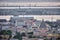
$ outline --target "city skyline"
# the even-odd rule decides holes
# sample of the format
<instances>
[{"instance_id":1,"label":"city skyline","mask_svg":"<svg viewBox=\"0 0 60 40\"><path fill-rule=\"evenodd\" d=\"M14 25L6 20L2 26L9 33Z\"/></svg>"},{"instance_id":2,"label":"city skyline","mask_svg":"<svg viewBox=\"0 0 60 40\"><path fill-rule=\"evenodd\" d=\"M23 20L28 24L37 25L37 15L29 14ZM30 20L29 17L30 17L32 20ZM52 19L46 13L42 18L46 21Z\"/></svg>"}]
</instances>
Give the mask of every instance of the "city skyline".
<instances>
[{"instance_id":1,"label":"city skyline","mask_svg":"<svg viewBox=\"0 0 60 40\"><path fill-rule=\"evenodd\" d=\"M0 0L0 40L60 40L60 0Z\"/></svg>"}]
</instances>

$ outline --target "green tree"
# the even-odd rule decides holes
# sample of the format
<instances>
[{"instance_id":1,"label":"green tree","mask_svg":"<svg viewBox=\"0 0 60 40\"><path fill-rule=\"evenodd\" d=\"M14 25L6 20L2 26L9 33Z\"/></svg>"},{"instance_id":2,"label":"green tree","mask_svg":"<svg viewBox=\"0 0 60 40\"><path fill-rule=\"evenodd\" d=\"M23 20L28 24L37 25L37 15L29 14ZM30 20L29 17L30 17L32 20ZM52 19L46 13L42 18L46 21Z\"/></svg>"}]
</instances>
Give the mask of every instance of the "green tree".
<instances>
[{"instance_id":1,"label":"green tree","mask_svg":"<svg viewBox=\"0 0 60 40\"><path fill-rule=\"evenodd\" d=\"M0 35L5 35L3 36L8 35L9 35L9 38L7 39L10 39L12 35L12 32L9 30L2 30L0 33Z\"/></svg>"},{"instance_id":2,"label":"green tree","mask_svg":"<svg viewBox=\"0 0 60 40\"><path fill-rule=\"evenodd\" d=\"M22 40L22 35L18 32L16 32L16 34L13 38L20 40Z\"/></svg>"}]
</instances>

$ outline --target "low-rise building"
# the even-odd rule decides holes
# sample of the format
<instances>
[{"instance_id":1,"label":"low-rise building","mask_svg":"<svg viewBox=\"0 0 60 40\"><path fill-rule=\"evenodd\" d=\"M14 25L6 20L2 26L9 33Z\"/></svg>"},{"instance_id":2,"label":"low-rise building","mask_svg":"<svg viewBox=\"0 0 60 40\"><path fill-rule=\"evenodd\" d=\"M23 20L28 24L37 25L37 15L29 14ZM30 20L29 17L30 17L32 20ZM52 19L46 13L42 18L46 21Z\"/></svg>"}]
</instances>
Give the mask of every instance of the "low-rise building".
<instances>
[{"instance_id":1,"label":"low-rise building","mask_svg":"<svg viewBox=\"0 0 60 40\"><path fill-rule=\"evenodd\" d=\"M11 26L11 22L10 22L5 19L0 19L0 26L1 30L9 30L9 29Z\"/></svg>"}]
</instances>

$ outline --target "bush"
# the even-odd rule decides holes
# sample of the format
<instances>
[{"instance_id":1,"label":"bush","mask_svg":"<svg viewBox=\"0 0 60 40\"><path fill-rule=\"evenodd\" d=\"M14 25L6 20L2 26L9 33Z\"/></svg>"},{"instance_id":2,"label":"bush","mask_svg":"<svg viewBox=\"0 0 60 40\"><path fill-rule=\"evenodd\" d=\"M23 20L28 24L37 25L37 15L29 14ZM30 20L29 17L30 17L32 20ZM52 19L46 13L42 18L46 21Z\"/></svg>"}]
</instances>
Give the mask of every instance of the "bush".
<instances>
[{"instance_id":1,"label":"bush","mask_svg":"<svg viewBox=\"0 0 60 40\"><path fill-rule=\"evenodd\" d=\"M33 36L33 32L28 32L28 34L32 34Z\"/></svg>"},{"instance_id":2,"label":"bush","mask_svg":"<svg viewBox=\"0 0 60 40\"><path fill-rule=\"evenodd\" d=\"M23 36L26 36L26 34L24 33L20 34Z\"/></svg>"},{"instance_id":3,"label":"bush","mask_svg":"<svg viewBox=\"0 0 60 40\"><path fill-rule=\"evenodd\" d=\"M31 38L36 38L36 36L35 36L30 35L30 36L27 37Z\"/></svg>"}]
</instances>

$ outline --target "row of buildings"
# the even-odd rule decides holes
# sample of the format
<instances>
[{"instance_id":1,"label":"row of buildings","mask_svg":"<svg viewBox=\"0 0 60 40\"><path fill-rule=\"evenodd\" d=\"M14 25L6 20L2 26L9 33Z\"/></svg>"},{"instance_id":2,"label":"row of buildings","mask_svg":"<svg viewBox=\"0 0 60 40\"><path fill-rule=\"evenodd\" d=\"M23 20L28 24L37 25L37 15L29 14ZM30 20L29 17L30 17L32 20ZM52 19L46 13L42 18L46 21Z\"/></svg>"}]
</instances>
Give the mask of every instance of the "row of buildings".
<instances>
[{"instance_id":1,"label":"row of buildings","mask_svg":"<svg viewBox=\"0 0 60 40\"><path fill-rule=\"evenodd\" d=\"M43 21L39 21L35 19L32 17L22 17L14 16L16 17L11 17L9 21L8 21L5 19L0 19L0 31L3 30L11 30L12 32L12 36L16 35L16 32L25 33L28 37L27 33L32 32L33 32L33 36L38 36L42 37L46 36L50 37L51 36L56 36L54 37L60 36L56 34L60 34L60 21L59 20L55 22L52 22L52 23L48 21L44 21L44 19L41 20ZM27 37L23 38L24 39ZM51 24L52 24L52 25L51 26Z\"/></svg>"}]
</instances>

